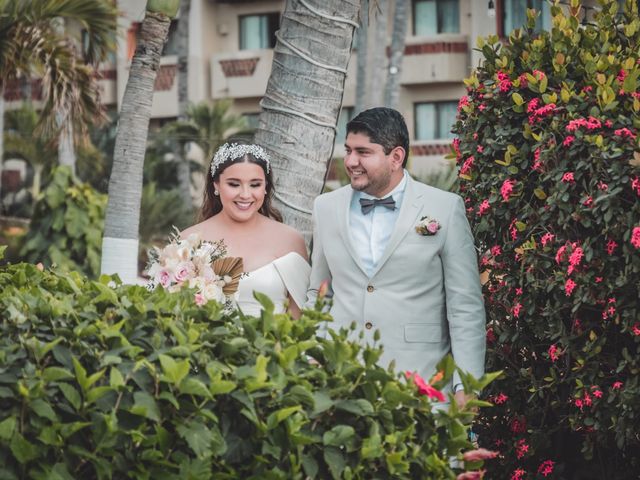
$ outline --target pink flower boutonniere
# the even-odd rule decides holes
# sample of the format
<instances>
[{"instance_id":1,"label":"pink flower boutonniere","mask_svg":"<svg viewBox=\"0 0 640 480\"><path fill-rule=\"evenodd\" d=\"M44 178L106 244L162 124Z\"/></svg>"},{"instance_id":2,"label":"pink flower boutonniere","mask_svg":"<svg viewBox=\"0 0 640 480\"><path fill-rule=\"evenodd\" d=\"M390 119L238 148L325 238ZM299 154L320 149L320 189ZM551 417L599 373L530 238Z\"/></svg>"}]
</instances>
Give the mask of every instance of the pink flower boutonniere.
<instances>
[{"instance_id":1,"label":"pink flower boutonniere","mask_svg":"<svg viewBox=\"0 0 640 480\"><path fill-rule=\"evenodd\" d=\"M428 216L425 216L420 219L420 222L416 225L415 229L418 234L425 236L431 236L436 234L441 227L440 223L435 219Z\"/></svg>"}]
</instances>

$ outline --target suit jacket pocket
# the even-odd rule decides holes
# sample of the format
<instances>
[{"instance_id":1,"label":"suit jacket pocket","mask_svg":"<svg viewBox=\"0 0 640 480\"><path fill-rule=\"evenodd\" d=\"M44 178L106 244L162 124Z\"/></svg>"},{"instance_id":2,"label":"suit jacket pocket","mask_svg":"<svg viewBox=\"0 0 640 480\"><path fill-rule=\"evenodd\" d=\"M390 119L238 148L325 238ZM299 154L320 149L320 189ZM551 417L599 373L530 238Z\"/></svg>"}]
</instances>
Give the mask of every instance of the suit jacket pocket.
<instances>
[{"instance_id":1,"label":"suit jacket pocket","mask_svg":"<svg viewBox=\"0 0 640 480\"><path fill-rule=\"evenodd\" d=\"M439 323L421 323L419 324L409 324L404 326L404 332L405 342L410 343L435 343L437 344L442 343L442 325Z\"/></svg>"}]
</instances>

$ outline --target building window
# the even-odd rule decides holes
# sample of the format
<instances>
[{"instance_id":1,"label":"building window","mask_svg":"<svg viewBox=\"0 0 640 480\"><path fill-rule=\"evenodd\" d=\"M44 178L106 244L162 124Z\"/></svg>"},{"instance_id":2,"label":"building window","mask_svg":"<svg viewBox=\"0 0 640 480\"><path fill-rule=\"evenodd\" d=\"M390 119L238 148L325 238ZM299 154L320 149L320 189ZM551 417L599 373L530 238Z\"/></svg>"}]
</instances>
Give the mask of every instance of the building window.
<instances>
[{"instance_id":1,"label":"building window","mask_svg":"<svg viewBox=\"0 0 640 480\"><path fill-rule=\"evenodd\" d=\"M269 13L267 14L240 16L240 50L252 50L274 48L276 41L275 34L279 27L280 16L279 13Z\"/></svg>"},{"instance_id":2,"label":"building window","mask_svg":"<svg viewBox=\"0 0 640 480\"><path fill-rule=\"evenodd\" d=\"M342 107L338 120L335 141L336 144L343 144L346 139L346 128L347 124L354 116L354 107Z\"/></svg>"},{"instance_id":3,"label":"building window","mask_svg":"<svg viewBox=\"0 0 640 480\"><path fill-rule=\"evenodd\" d=\"M430 140L451 139L455 137L451 132L452 127L456 120L457 108L457 101L447 101L445 102L428 102L415 104L415 134L416 140Z\"/></svg>"},{"instance_id":4,"label":"building window","mask_svg":"<svg viewBox=\"0 0 640 480\"><path fill-rule=\"evenodd\" d=\"M506 37L515 29L523 27L527 21L527 9L534 9L540 13L536 22L536 30L551 30L551 16L549 3L545 0L503 0L503 27L502 36Z\"/></svg>"},{"instance_id":5,"label":"building window","mask_svg":"<svg viewBox=\"0 0 640 480\"><path fill-rule=\"evenodd\" d=\"M413 0L413 34L417 36L427 36L442 33L459 33L460 29L459 24L459 0Z\"/></svg>"}]
</instances>

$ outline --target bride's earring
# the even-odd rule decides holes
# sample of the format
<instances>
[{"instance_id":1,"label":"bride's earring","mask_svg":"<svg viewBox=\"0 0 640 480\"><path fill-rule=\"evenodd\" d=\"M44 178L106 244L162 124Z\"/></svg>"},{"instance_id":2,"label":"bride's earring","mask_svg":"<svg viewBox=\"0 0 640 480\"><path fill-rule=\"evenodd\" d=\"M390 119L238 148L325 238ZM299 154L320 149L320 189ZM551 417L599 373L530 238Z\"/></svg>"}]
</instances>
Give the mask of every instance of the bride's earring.
<instances>
[{"instance_id":1,"label":"bride's earring","mask_svg":"<svg viewBox=\"0 0 640 480\"><path fill-rule=\"evenodd\" d=\"M215 190L214 191L214 195L217 196L219 195L219 193L217 189Z\"/></svg>"}]
</instances>

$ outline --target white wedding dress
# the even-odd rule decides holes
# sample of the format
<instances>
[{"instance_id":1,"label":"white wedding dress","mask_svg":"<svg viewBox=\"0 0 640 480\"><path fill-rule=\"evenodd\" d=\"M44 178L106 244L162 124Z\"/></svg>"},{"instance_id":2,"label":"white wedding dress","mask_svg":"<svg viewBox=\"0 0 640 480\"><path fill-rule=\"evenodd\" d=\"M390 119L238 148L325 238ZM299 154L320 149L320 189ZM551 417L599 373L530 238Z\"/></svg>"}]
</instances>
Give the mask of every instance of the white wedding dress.
<instances>
[{"instance_id":1,"label":"white wedding dress","mask_svg":"<svg viewBox=\"0 0 640 480\"><path fill-rule=\"evenodd\" d=\"M281 313L285 311L285 305L289 294L300 308L305 304L310 272L311 267L303 257L295 252L290 252L246 274L240 280L238 289L237 304L240 310L246 315L259 316L262 306L254 298L253 293L258 292L267 295L274 304L276 313Z\"/></svg>"}]
</instances>

